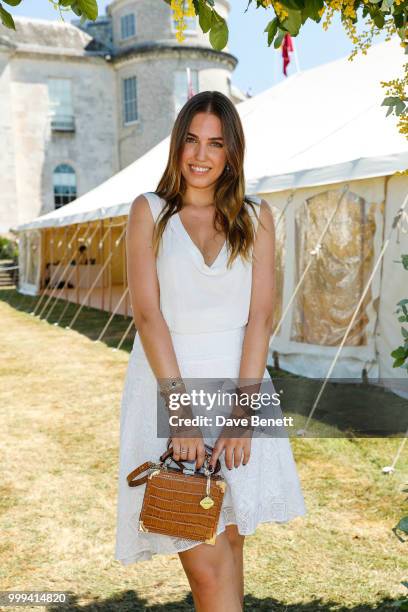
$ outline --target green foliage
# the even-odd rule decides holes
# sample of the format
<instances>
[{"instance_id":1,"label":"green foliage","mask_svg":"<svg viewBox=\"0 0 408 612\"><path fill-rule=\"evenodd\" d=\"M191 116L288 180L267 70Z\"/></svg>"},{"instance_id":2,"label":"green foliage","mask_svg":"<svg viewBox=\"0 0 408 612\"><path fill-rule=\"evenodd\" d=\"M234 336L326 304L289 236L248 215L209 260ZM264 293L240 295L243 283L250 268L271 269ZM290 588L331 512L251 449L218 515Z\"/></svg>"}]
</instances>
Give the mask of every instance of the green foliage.
<instances>
[{"instance_id":1,"label":"green foliage","mask_svg":"<svg viewBox=\"0 0 408 612\"><path fill-rule=\"evenodd\" d=\"M400 367L405 368L408 372L408 329L402 326L401 328L401 332L403 340L403 345L401 345L391 352L391 355L394 359L393 368ZM397 304L397 308L395 312L398 316L398 321L401 323L408 323L408 299L402 299ZM408 255L404 253L401 257L401 262L405 270L408 271Z\"/></svg>"},{"instance_id":2,"label":"green foliage","mask_svg":"<svg viewBox=\"0 0 408 612\"><path fill-rule=\"evenodd\" d=\"M62 11L67 11L71 10L83 20L89 19L95 21L98 15L98 7L97 0L49 0L56 10L59 10L62 16ZM4 26L15 30L15 24L12 15L0 4L0 17ZM2 2L14 7L19 5L23 0L2 0Z\"/></svg>"},{"instance_id":3,"label":"green foliage","mask_svg":"<svg viewBox=\"0 0 408 612\"><path fill-rule=\"evenodd\" d=\"M7 238L0 236L0 259L16 259L18 255L17 243Z\"/></svg>"},{"instance_id":4,"label":"green foliage","mask_svg":"<svg viewBox=\"0 0 408 612\"><path fill-rule=\"evenodd\" d=\"M408 516L407 516L403 518L399 521L399 522L393 529L394 532L402 531L405 535L408 535Z\"/></svg>"},{"instance_id":5,"label":"green foliage","mask_svg":"<svg viewBox=\"0 0 408 612\"><path fill-rule=\"evenodd\" d=\"M3 25L8 28L10 29L14 29L15 31L15 24L12 16L9 12L4 9L1 3L0 4L0 17Z\"/></svg>"},{"instance_id":6,"label":"green foliage","mask_svg":"<svg viewBox=\"0 0 408 612\"><path fill-rule=\"evenodd\" d=\"M388 106L388 110L386 116L390 115L393 112L398 116L406 112L407 108L407 104L408 98L404 97L403 99L397 96L390 96L386 97L382 103L382 106Z\"/></svg>"},{"instance_id":7,"label":"green foliage","mask_svg":"<svg viewBox=\"0 0 408 612\"><path fill-rule=\"evenodd\" d=\"M391 353L391 355L395 360L392 367L405 367L408 371L408 330L401 326L401 332L404 339L404 345L400 346ZM398 539L402 542L406 542L407 538L402 536L401 532L404 536L408 536L408 516L404 516L392 530ZM396 314L398 314L398 321L402 323L408 322L408 298L398 301L397 306ZM408 598L396 602L392 605L400 610L408 611ZM408 270L408 254L401 255L401 262L405 270ZM408 582L405 581L400 583L408 589ZM404 492L408 492L408 489L404 489Z\"/></svg>"},{"instance_id":8,"label":"green foliage","mask_svg":"<svg viewBox=\"0 0 408 612\"><path fill-rule=\"evenodd\" d=\"M209 39L211 44L213 48L217 50L221 50L227 45L228 39L228 28L225 20L213 9L212 14L211 28L209 34Z\"/></svg>"},{"instance_id":9,"label":"green foliage","mask_svg":"<svg viewBox=\"0 0 408 612\"><path fill-rule=\"evenodd\" d=\"M213 18L213 10L209 7L207 3L202 0L198 0L199 12L199 24L203 32L203 33L207 33L211 29Z\"/></svg>"},{"instance_id":10,"label":"green foliage","mask_svg":"<svg viewBox=\"0 0 408 612\"><path fill-rule=\"evenodd\" d=\"M401 328L401 332L404 343L391 352L391 355L394 359L393 367L395 368L400 367L408 370L408 329L402 326ZM398 315L398 321L401 323L408 323L408 299L402 299L397 304L397 309L394 313ZM407 269L408 263L408 256L404 255L401 259L405 269Z\"/></svg>"},{"instance_id":11,"label":"green foliage","mask_svg":"<svg viewBox=\"0 0 408 612\"><path fill-rule=\"evenodd\" d=\"M245 12L251 4L255 4L256 9L273 10L276 16L269 22L264 31L267 32L267 46L279 47L285 33L295 36L300 32L301 28L309 19L318 23L321 19L321 12L325 5L325 0L280 0L279 5L285 12L281 12L265 0L249 0ZM408 0L402 0L398 5L396 0L355 0L354 3L343 2L340 9L342 20L350 19L349 10L351 6L355 13L361 9L363 18L370 17L379 29L385 28L386 22L392 19L401 39L405 42L408 33L407 24ZM228 26L223 17L216 12L214 0L193 0L194 9L199 18L200 27L204 33L208 32L211 45L217 50L222 50L228 44ZM58 11L72 10L76 15L85 19L95 20L98 15L97 0L49 0ZM3 0L0 4L0 16L4 25L15 29L14 21L10 13L4 9L3 3L13 6L19 5L23 0ZM389 109L388 114L395 110L396 114L403 113L405 106L403 100L392 101L388 98L384 103ZM172 0L164 0L170 6ZM353 23L357 22L357 17L351 19ZM326 5L330 8L330 2L326 1Z\"/></svg>"}]
</instances>

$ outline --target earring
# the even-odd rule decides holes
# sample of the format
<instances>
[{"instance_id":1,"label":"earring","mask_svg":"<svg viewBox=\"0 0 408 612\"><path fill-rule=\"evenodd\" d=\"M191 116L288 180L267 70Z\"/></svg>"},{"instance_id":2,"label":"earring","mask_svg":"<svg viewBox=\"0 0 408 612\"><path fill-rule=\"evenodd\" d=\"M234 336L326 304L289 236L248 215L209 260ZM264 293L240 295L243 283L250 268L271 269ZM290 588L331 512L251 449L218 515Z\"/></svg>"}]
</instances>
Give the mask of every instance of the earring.
<instances>
[{"instance_id":1,"label":"earring","mask_svg":"<svg viewBox=\"0 0 408 612\"><path fill-rule=\"evenodd\" d=\"M229 172L231 168L230 168L229 164L226 164L225 168L225 172Z\"/></svg>"}]
</instances>

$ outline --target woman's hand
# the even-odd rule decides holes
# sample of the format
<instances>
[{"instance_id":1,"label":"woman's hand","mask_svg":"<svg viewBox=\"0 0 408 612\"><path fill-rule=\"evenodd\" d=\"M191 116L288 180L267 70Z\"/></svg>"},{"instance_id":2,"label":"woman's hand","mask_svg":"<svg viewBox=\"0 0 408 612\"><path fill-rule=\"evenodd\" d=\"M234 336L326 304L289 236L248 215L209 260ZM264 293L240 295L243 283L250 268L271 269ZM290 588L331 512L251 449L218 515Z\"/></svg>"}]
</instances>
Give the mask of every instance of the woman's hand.
<instances>
[{"instance_id":1,"label":"woman's hand","mask_svg":"<svg viewBox=\"0 0 408 612\"><path fill-rule=\"evenodd\" d=\"M173 458L178 461L196 461L196 470L200 469L203 466L205 457L205 448L201 430L197 427L191 427L186 434L190 437L181 437L182 435L180 432L177 436L171 437L171 441L173 449Z\"/></svg>"},{"instance_id":2,"label":"woman's hand","mask_svg":"<svg viewBox=\"0 0 408 612\"><path fill-rule=\"evenodd\" d=\"M215 469L216 461L224 449L225 453L225 463L228 469L232 469L235 465L236 468L240 466L242 461L243 466L247 464L250 458L252 438L250 436L238 438L225 437L221 435L216 442L211 456L210 465Z\"/></svg>"}]
</instances>

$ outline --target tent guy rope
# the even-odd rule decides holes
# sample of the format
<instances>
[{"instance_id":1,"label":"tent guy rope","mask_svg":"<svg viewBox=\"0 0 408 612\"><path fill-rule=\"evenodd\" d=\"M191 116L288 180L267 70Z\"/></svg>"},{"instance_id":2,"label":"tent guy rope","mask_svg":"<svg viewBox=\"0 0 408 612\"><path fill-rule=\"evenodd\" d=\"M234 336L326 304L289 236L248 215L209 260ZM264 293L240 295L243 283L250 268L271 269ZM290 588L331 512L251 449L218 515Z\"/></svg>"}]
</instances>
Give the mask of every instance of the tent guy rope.
<instances>
[{"instance_id":1,"label":"tent guy rope","mask_svg":"<svg viewBox=\"0 0 408 612\"><path fill-rule=\"evenodd\" d=\"M123 229L118 239L115 241L113 250L109 253L107 258L101 269L95 278L92 284L75 314L70 323L66 328L71 328L77 319L85 303L91 294L93 290L100 278L110 261L115 251L121 243L126 231L126 225L124 225ZM100 244L104 244L103 243L109 231L109 227L107 227L102 240L101 240Z\"/></svg>"},{"instance_id":2,"label":"tent guy rope","mask_svg":"<svg viewBox=\"0 0 408 612\"><path fill-rule=\"evenodd\" d=\"M78 226L75 231L72 237L68 242L68 248L71 252L73 242L75 241L78 234L80 230L80 226ZM48 296L48 299L38 315L40 319L43 313L47 307L56 289ZM62 258L54 272L55 276L57 276L62 265ZM36 317L36 312L38 307L41 300L39 302L36 306L32 314ZM62 245L62 239L58 243L58 247ZM43 292L41 297L47 293ZM50 278L51 281L51 275Z\"/></svg>"},{"instance_id":3,"label":"tent guy rope","mask_svg":"<svg viewBox=\"0 0 408 612\"><path fill-rule=\"evenodd\" d=\"M67 287L68 283L72 278L73 274L77 270L77 266L72 266L70 261L63 271L61 277L65 282L65 287ZM84 242L87 242L88 245L91 244L94 237L99 226L96 226L89 239L87 235L89 233L91 226L89 225L86 229L84 236L81 237ZM61 296L57 295L45 319L46 321L52 312L54 307L59 299L65 299ZM71 269L67 277L65 278L66 272L67 274L68 269ZM69 300L65 297L66 302L69 304ZM89 262L88 260L88 265L90 265Z\"/></svg>"},{"instance_id":4,"label":"tent guy rope","mask_svg":"<svg viewBox=\"0 0 408 612\"><path fill-rule=\"evenodd\" d=\"M402 205L397 212L395 216L387 238L384 243L369 278L344 335L342 341L339 346L334 357L310 412L306 421L304 428L298 431L298 435L303 436L306 434L308 425L315 411L329 379L337 362L341 351L345 343L356 318L359 310L369 289L373 279L388 247L393 232L398 227L403 215L406 206L408 202L408 194L404 200Z\"/></svg>"}]
</instances>

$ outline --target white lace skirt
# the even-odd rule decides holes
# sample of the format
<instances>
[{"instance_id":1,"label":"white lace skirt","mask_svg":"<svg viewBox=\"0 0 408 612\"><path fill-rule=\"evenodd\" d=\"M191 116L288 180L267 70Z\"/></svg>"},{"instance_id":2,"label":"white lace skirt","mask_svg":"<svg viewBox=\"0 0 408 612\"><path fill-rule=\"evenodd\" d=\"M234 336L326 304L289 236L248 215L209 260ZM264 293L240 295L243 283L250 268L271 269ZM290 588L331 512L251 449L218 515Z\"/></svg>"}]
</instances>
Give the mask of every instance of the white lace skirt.
<instances>
[{"instance_id":1,"label":"white lace skirt","mask_svg":"<svg viewBox=\"0 0 408 612\"><path fill-rule=\"evenodd\" d=\"M124 565L150 559L155 554L174 554L201 544L197 541L138 531L139 519L145 486L129 487L126 475L146 460L157 461L166 448L167 438L157 438L156 380L145 355L139 335L136 335L127 370L121 406L119 469L115 558ZM230 470L225 466L224 453L220 455L221 473L228 482L216 534L222 533L228 524L236 524L240 534L249 535L254 533L258 524L266 522L286 522L297 516L304 516L306 509L299 480L288 437L253 437L250 458L247 464ZM182 377L187 378L238 378L245 327L233 330L208 334L172 334L173 343ZM270 382L269 372L265 369L264 378ZM215 440L204 436L212 446Z\"/></svg>"}]
</instances>

